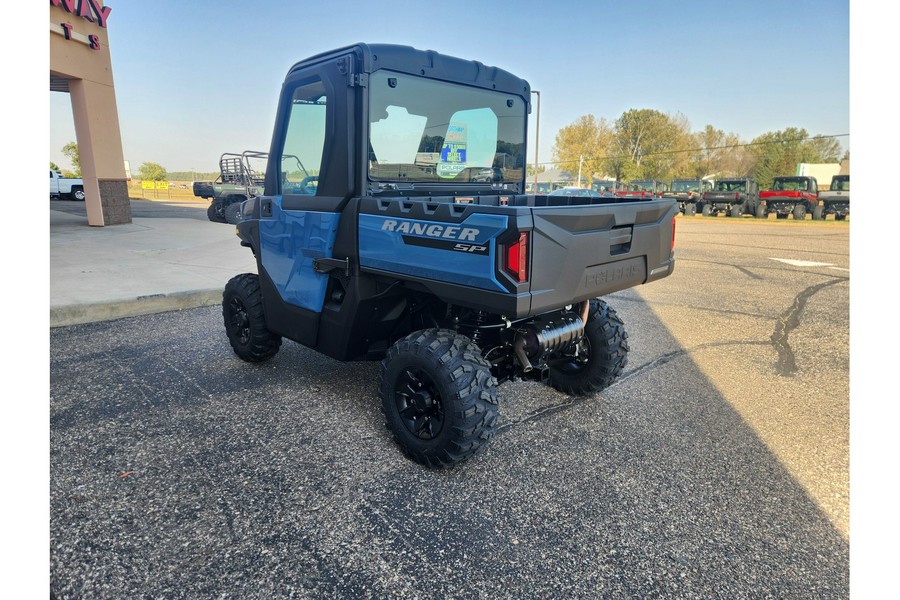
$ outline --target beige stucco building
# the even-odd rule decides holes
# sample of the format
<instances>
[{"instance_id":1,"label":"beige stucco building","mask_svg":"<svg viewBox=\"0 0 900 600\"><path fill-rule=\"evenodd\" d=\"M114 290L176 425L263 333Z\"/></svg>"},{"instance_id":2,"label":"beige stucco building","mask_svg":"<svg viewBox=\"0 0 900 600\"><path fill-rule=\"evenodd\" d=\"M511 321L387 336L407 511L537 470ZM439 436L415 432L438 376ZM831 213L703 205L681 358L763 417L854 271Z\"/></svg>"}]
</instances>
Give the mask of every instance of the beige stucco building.
<instances>
[{"instance_id":1,"label":"beige stucco building","mask_svg":"<svg viewBox=\"0 0 900 600\"><path fill-rule=\"evenodd\" d=\"M101 226L132 222L117 108L108 35L108 26L112 10L100 0L50 0L50 90L69 93L72 104L75 130L86 197L86 206L89 226Z\"/></svg>"}]
</instances>

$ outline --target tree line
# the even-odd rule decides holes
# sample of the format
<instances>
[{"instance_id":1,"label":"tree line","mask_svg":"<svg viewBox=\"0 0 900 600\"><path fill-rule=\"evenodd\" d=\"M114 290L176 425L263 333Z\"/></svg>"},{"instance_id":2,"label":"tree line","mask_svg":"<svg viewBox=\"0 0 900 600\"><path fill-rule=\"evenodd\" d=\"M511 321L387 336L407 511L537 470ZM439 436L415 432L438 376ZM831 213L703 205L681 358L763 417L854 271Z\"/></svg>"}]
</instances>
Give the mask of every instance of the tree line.
<instances>
[{"instance_id":1,"label":"tree line","mask_svg":"<svg viewBox=\"0 0 900 600\"><path fill-rule=\"evenodd\" d=\"M667 114L651 109L631 109L612 122L590 114L582 116L557 132L552 151L552 162L559 168L570 173L581 173L584 178L609 176L618 180L723 177L754 177L764 189L770 187L774 176L794 174L797 163L831 163L850 156L848 152L840 156L841 148L836 136L810 136L806 129L789 127L781 131L766 132L747 143L734 133L727 133L708 124L700 131L692 132L687 118L679 113ZM168 172L159 163L145 162L139 168L137 177L143 180L214 180L219 173ZM76 142L70 142L61 150L72 162L75 171L62 171L65 176L81 177L80 159ZM527 165L527 175L533 175L535 166ZM543 172L547 165L537 165L538 172ZM51 162L51 169L60 170L58 166Z\"/></svg>"},{"instance_id":2,"label":"tree line","mask_svg":"<svg viewBox=\"0 0 900 600\"><path fill-rule=\"evenodd\" d=\"M189 180L193 177L193 173L168 173L166 169L158 163L150 162L143 162L138 171L138 178L142 180L153 181L180 180ZM82 177L82 169L80 163L80 155L76 142L71 141L62 148L62 152L71 162L73 166L73 171L62 169L50 160L50 169L60 172L65 177L71 177L78 178ZM211 174L210 180L218 176L218 172Z\"/></svg>"},{"instance_id":3,"label":"tree line","mask_svg":"<svg viewBox=\"0 0 900 600\"><path fill-rule=\"evenodd\" d=\"M848 152L841 156L841 148L836 136L811 136L805 129L790 127L780 131L766 132L747 143L734 133L727 133L709 124L701 131L692 131L687 118L680 113L667 114L651 109L631 109L612 122L586 114L558 131L554 141L552 161L562 170L574 174L580 171L583 178L610 176L618 180L723 177L754 177L764 189L770 186L773 178L780 175L794 175L797 163L831 163L850 156Z\"/></svg>"}]
</instances>

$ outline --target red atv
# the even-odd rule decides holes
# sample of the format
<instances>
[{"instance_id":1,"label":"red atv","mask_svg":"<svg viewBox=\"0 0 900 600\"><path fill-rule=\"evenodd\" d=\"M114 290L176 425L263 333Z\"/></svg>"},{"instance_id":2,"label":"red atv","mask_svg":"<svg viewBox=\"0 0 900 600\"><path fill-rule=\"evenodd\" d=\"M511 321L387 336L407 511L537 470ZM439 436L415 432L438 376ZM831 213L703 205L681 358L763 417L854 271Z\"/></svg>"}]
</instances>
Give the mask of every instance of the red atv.
<instances>
[{"instance_id":1,"label":"red atv","mask_svg":"<svg viewBox=\"0 0 900 600\"><path fill-rule=\"evenodd\" d=\"M656 180L633 180L628 182L625 188L616 192L616 196L622 197L639 198L661 198L663 193L668 191L668 184L662 181Z\"/></svg>"},{"instance_id":2,"label":"red atv","mask_svg":"<svg viewBox=\"0 0 900 600\"><path fill-rule=\"evenodd\" d=\"M790 213L798 220L805 220L807 213L813 213L818 203L818 190L817 181L814 177L802 176L795 176L791 177L778 177L774 178L771 190L761 191L759 195L761 202L758 216L764 217L773 212L778 219L786 219Z\"/></svg>"}]
</instances>

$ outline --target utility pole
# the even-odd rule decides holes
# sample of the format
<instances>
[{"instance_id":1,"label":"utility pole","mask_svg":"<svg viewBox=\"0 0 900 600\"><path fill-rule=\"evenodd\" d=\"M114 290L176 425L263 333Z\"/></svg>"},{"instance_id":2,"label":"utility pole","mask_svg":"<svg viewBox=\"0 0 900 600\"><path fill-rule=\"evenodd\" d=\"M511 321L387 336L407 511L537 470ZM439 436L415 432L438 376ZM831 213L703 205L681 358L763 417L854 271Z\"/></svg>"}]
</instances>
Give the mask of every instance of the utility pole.
<instances>
[{"instance_id":1,"label":"utility pole","mask_svg":"<svg viewBox=\"0 0 900 600\"><path fill-rule=\"evenodd\" d=\"M536 90L531 90L531 93L537 95L536 114L535 148L534 176L533 189L533 193L537 195L538 171L539 164L538 160L539 138L540 116L540 91Z\"/></svg>"},{"instance_id":2,"label":"utility pole","mask_svg":"<svg viewBox=\"0 0 900 600\"><path fill-rule=\"evenodd\" d=\"M582 169L583 159L583 155L580 155L579 165L578 176L578 187L581 188L581 179Z\"/></svg>"}]
</instances>

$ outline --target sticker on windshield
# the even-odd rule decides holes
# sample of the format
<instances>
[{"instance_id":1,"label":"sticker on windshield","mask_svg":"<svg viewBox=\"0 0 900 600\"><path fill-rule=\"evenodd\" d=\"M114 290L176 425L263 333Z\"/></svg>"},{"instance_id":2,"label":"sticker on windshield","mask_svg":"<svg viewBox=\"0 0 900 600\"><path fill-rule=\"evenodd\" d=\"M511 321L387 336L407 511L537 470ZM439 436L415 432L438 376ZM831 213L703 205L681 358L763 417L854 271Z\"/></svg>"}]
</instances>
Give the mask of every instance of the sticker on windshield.
<instances>
[{"instance_id":1,"label":"sticker on windshield","mask_svg":"<svg viewBox=\"0 0 900 600\"><path fill-rule=\"evenodd\" d=\"M439 176L446 178L453 178L467 167L466 161L467 145L467 130L465 124L454 123L450 123L440 156L440 160L437 166L437 172Z\"/></svg>"}]
</instances>

